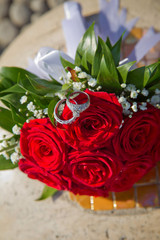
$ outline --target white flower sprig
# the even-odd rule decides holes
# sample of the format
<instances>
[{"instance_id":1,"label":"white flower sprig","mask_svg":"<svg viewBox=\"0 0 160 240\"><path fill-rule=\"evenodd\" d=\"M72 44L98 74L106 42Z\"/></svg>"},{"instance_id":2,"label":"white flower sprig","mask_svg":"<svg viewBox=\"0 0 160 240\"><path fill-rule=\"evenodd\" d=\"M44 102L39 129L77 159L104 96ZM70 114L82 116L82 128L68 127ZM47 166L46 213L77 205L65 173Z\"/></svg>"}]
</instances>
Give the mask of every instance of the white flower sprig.
<instances>
[{"instance_id":1,"label":"white flower sprig","mask_svg":"<svg viewBox=\"0 0 160 240\"><path fill-rule=\"evenodd\" d=\"M123 90L120 96L118 96L118 100L121 105L122 105L123 111L124 114L130 116L128 117L132 117L133 113L138 111L140 110L142 111L147 110L147 102L153 105L155 107L160 108L160 90L158 89L155 90L155 94L151 98L147 98L149 95L149 91L145 88L141 90L135 88L137 87L133 84L130 84L122 83L121 86ZM142 102L138 104L135 101L138 97L140 95L144 97L148 99L146 99L146 102Z\"/></svg>"}]
</instances>

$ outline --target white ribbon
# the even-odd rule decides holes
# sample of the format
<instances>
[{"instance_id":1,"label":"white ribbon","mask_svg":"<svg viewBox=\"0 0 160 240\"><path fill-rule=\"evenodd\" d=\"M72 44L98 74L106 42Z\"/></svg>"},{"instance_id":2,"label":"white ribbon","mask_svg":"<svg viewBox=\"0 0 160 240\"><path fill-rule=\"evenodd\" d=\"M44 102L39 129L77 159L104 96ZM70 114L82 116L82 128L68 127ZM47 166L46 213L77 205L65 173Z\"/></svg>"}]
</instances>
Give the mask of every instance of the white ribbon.
<instances>
[{"instance_id":1,"label":"white ribbon","mask_svg":"<svg viewBox=\"0 0 160 240\"><path fill-rule=\"evenodd\" d=\"M74 63L74 60L66 54L64 52L50 48L51 47L44 47L40 49L36 57L35 56L34 62L32 61L30 61L30 66L29 64L28 70L36 74L38 73L38 76L49 80L51 79L50 77L51 75L54 79L63 84L64 83L61 79L60 81L61 76L66 77L66 72L62 65L60 60L60 56L61 56L68 61L72 63Z\"/></svg>"}]
</instances>

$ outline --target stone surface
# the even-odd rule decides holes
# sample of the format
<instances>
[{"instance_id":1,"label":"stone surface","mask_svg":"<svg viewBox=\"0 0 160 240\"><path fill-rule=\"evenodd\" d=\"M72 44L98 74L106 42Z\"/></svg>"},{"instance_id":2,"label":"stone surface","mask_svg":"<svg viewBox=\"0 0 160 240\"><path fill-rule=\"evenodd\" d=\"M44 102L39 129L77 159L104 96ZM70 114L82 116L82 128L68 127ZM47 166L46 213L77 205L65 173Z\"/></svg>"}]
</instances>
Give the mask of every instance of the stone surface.
<instances>
[{"instance_id":1,"label":"stone surface","mask_svg":"<svg viewBox=\"0 0 160 240\"><path fill-rule=\"evenodd\" d=\"M5 18L1 20L0 21L0 45L1 47L5 47L15 38L18 33L18 29L13 25L9 19Z\"/></svg>"},{"instance_id":2,"label":"stone surface","mask_svg":"<svg viewBox=\"0 0 160 240\"><path fill-rule=\"evenodd\" d=\"M38 20L41 15L41 13L35 13L33 14L32 14L30 19L32 23ZM25 25L24 28L26 27Z\"/></svg>"},{"instance_id":3,"label":"stone surface","mask_svg":"<svg viewBox=\"0 0 160 240\"><path fill-rule=\"evenodd\" d=\"M47 9L45 2L45 0L32 0L31 2L30 0L30 5L29 5L31 10L35 12L42 13L46 11Z\"/></svg>"},{"instance_id":4,"label":"stone surface","mask_svg":"<svg viewBox=\"0 0 160 240\"><path fill-rule=\"evenodd\" d=\"M54 8L58 5L64 2L65 1L67 0L46 0L49 7L50 8ZM77 0L77 2L78 2L78 1Z\"/></svg>"},{"instance_id":5,"label":"stone surface","mask_svg":"<svg viewBox=\"0 0 160 240\"><path fill-rule=\"evenodd\" d=\"M40 196L44 184L34 180L28 179L26 175L16 169L12 171L0 171L0 187L1 191L0 204L0 239L3 240L57 240L107 240L151 240L160 240L160 209L148 210L134 213L129 211L122 215L122 211L116 214L106 212L100 213L96 213L84 210L74 203L70 201L66 192L57 199L53 201L51 198L41 202L34 201ZM27 30L20 34L17 38L6 50L0 59L0 67L4 65L26 67L29 58L33 58L40 47L44 46L48 46L60 49L65 50L65 46L63 32L61 26L61 22L64 17L63 6L59 6L42 17L28 28ZM89 1L81 0L83 7L83 14L88 15L98 12L98 0L92 0ZM152 24L148 21L148 25Z\"/></svg>"},{"instance_id":6,"label":"stone surface","mask_svg":"<svg viewBox=\"0 0 160 240\"><path fill-rule=\"evenodd\" d=\"M19 3L28 5L30 1L31 0L13 0L15 4L16 3Z\"/></svg>"},{"instance_id":7,"label":"stone surface","mask_svg":"<svg viewBox=\"0 0 160 240\"><path fill-rule=\"evenodd\" d=\"M146 27L153 26L156 30L160 31L160 9L160 1L158 0L136 0L132 1L126 0L120 0L120 6L126 8L127 8L129 14L127 15L128 19L139 17L139 21L137 22L137 26L140 27Z\"/></svg>"},{"instance_id":8,"label":"stone surface","mask_svg":"<svg viewBox=\"0 0 160 240\"><path fill-rule=\"evenodd\" d=\"M66 192L57 199L53 201L51 198L40 202L35 201L39 196L43 188L43 185L37 181L29 179L17 169L10 171L5 171L0 173L0 186L1 190L0 207L1 214L0 215L0 224L1 228L0 235L0 239L5 240L26 240L30 239L35 240L76 240L83 240L81 239L90 240L117 240L121 239L134 240L159 240L160 232L159 225L160 209L141 212L134 214L129 212L124 215L120 213L115 214L106 212L102 213L96 213L84 210L77 205L70 201Z\"/></svg>"},{"instance_id":9,"label":"stone surface","mask_svg":"<svg viewBox=\"0 0 160 240\"><path fill-rule=\"evenodd\" d=\"M9 0L0 0L0 18L6 17L8 14L9 4Z\"/></svg>"},{"instance_id":10,"label":"stone surface","mask_svg":"<svg viewBox=\"0 0 160 240\"><path fill-rule=\"evenodd\" d=\"M30 20L31 13L29 9L26 5L19 3L13 3L10 8L9 11L9 15L13 23L19 27L20 27L29 22Z\"/></svg>"}]
</instances>

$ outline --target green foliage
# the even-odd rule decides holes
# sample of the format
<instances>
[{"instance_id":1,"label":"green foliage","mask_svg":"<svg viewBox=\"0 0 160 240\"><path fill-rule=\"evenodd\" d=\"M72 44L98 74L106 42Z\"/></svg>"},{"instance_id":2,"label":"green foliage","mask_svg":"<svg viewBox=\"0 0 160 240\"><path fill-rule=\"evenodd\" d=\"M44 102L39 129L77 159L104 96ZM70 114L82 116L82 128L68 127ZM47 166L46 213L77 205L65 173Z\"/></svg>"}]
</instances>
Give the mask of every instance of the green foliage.
<instances>
[{"instance_id":1,"label":"green foliage","mask_svg":"<svg viewBox=\"0 0 160 240\"><path fill-rule=\"evenodd\" d=\"M0 170L6 170L13 169L18 167L18 164L14 164L10 161L12 160L6 160L3 155L0 155Z\"/></svg>"},{"instance_id":2,"label":"green foliage","mask_svg":"<svg viewBox=\"0 0 160 240\"><path fill-rule=\"evenodd\" d=\"M49 197L50 197L57 193L58 190L53 188L46 185L43 190L42 194L41 195L36 201L38 201L46 199Z\"/></svg>"},{"instance_id":3,"label":"green foliage","mask_svg":"<svg viewBox=\"0 0 160 240\"><path fill-rule=\"evenodd\" d=\"M108 37L105 43L101 38L98 38L98 44L94 32L94 24L92 24L86 32L83 37L77 49L75 61L75 64L80 67L89 74L93 77L97 79L99 85L101 85L103 90L109 92L113 92L118 94L122 91L121 84L124 83L130 84L134 84L136 88L141 90L145 87L152 93L154 88L159 88L160 80L160 62L155 63L150 65L139 68L134 69L130 71L131 67L136 63L134 62L129 62L120 66L119 65L120 58L121 54L121 50L122 36L112 47L112 45Z\"/></svg>"},{"instance_id":4,"label":"green foliage","mask_svg":"<svg viewBox=\"0 0 160 240\"><path fill-rule=\"evenodd\" d=\"M123 81L119 80L123 83L126 83L126 78L127 80L128 73L130 69L135 63L137 61L133 61L128 63L127 63L117 67L117 69L120 75L120 77L122 80Z\"/></svg>"},{"instance_id":5,"label":"green foliage","mask_svg":"<svg viewBox=\"0 0 160 240\"><path fill-rule=\"evenodd\" d=\"M75 61L75 65L78 66L82 67L82 68L86 69L86 65L87 63L87 68L90 69L92 64L93 64L93 61L97 46L96 36L95 35L94 28L94 24L92 24L85 33L82 39L79 44L76 52ZM83 57L85 54L85 59L84 61ZM83 58L83 61L82 60Z\"/></svg>"},{"instance_id":6,"label":"green foliage","mask_svg":"<svg viewBox=\"0 0 160 240\"><path fill-rule=\"evenodd\" d=\"M48 115L52 123L54 124L54 109L59 99L58 97L54 97L54 100L53 98L48 107Z\"/></svg>"},{"instance_id":7,"label":"green foliage","mask_svg":"<svg viewBox=\"0 0 160 240\"><path fill-rule=\"evenodd\" d=\"M11 111L2 107L0 107L0 126L4 129L10 132L12 132L12 128L14 125L12 118L12 114Z\"/></svg>"},{"instance_id":8,"label":"green foliage","mask_svg":"<svg viewBox=\"0 0 160 240\"><path fill-rule=\"evenodd\" d=\"M60 57L60 58L62 65L64 68L69 67L73 69L74 69L76 65L73 64L68 61L61 56Z\"/></svg>"}]
</instances>

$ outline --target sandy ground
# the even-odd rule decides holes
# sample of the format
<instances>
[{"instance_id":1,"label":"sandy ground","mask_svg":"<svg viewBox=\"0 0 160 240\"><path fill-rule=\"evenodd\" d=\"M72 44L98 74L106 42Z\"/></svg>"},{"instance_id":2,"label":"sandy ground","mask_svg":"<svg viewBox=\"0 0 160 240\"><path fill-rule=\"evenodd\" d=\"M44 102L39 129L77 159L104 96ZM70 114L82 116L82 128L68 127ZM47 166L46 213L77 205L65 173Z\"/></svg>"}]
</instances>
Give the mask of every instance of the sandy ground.
<instances>
[{"instance_id":1,"label":"sandy ground","mask_svg":"<svg viewBox=\"0 0 160 240\"><path fill-rule=\"evenodd\" d=\"M35 201L41 193L43 186L40 182L29 179L17 169L10 171L4 171L0 172L0 187L1 191L0 202L0 240L52 240L56 239L61 240L108 240L156 240L160 239L160 209L150 209L133 213L128 212L124 214L123 212L116 214L104 212L99 214L84 210L74 203L70 201L67 193L62 194L57 200L50 199L40 202ZM14 41L8 48L0 60L0 66L5 65L10 65L26 67L28 58L33 57L39 48L43 46L52 46L52 47L65 50L63 34L61 27L61 20L64 18L63 7L61 6L42 17L34 24ZM140 26L144 27L153 25L160 30L160 17L159 13L160 5L160 1L138 0L121 0L121 6L129 7L129 14L128 18L139 16L141 17ZM98 1L94 0L87 1L81 0L83 4L85 14L95 13L98 8Z\"/></svg>"}]
</instances>

